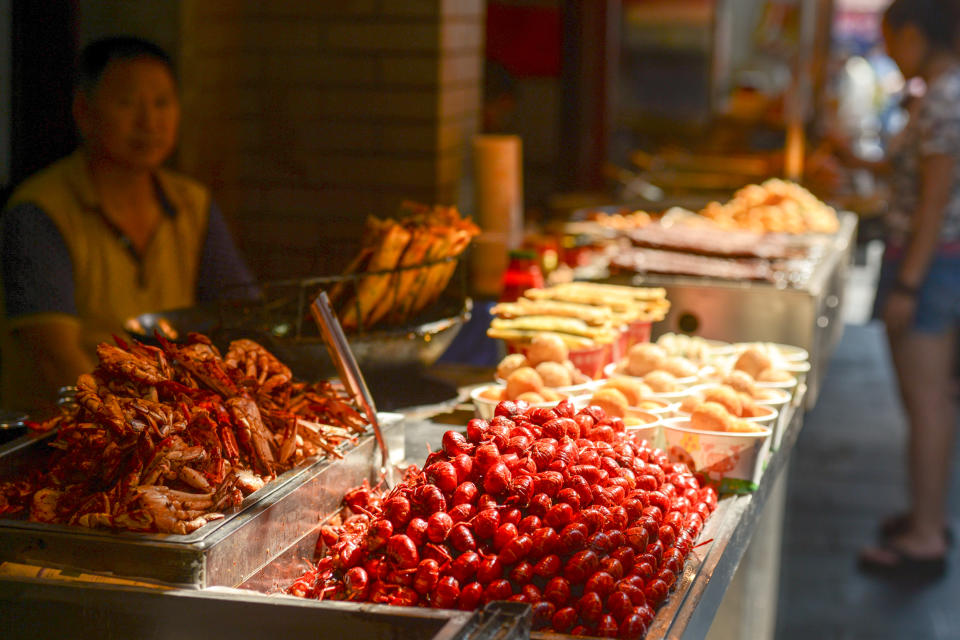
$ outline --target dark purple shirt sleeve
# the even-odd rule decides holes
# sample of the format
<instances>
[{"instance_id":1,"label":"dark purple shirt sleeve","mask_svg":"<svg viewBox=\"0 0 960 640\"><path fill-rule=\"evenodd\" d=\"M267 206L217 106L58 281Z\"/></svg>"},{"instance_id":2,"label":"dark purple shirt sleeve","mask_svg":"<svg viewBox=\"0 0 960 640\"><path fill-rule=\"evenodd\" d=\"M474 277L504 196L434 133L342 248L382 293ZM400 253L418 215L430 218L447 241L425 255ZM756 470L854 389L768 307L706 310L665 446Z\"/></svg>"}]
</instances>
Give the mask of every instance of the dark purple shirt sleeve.
<instances>
[{"instance_id":1,"label":"dark purple shirt sleeve","mask_svg":"<svg viewBox=\"0 0 960 640\"><path fill-rule=\"evenodd\" d=\"M59 229L41 208L31 203L20 203L3 212L0 222L0 252L2 256L2 272L4 303L7 316L11 318L41 313L62 313L72 315L77 315L74 291L73 263L66 244Z\"/></svg>"},{"instance_id":2,"label":"dark purple shirt sleeve","mask_svg":"<svg viewBox=\"0 0 960 640\"><path fill-rule=\"evenodd\" d=\"M208 226L200 261L196 295L198 303L227 299L247 299L256 297L259 292L255 283L255 279L238 251L226 222L217 205L211 201Z\"/></svg>"}]
</instances>

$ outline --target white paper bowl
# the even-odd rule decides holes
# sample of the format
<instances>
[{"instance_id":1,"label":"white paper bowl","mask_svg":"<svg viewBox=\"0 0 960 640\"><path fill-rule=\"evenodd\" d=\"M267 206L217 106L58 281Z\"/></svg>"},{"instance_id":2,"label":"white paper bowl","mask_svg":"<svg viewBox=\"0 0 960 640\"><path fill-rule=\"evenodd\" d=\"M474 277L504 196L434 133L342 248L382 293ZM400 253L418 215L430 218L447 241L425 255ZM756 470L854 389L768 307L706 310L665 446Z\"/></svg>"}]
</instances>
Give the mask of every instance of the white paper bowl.
<instances>
[{"instance_id":1,"label":"white paper bowl","mask_svg":"<svg viewBox=\"0 0 960 640\"><path fill-rule=\"evenodd\" d=\"M694 470L705 474L713 480L729 478L758 482L763 470L764 460L770 447L772 430L768 428L756 433L737 433L695 430L689 427L689 420L684 418L665 419L662 428L667 452L671 460L685 462Z\"/></svg>"},{"instance_id":2,"label":"white paper bowl","mask_svg":"<svg viewBox=\"0 0 960 640\"><path fill-rule=\"evenodd\" d=\"M768 397L754 400L758 405L767 406L775 408L779 413L777 418L773 425L773 434L771 448L775 450L779 448L786 425L786 413L787 407L792 399L792 396L788 390L773 388L761 389Z\"/></svg>"},{"instance_id":3,"label":"white paper bowl","mask_svg":"<svg viewBox=\"0 0 960 640\"><path fill-rule=\"evenodd\" d=\"M768 382L755 381L755 386L762 388L769 388L789 390L791 391L798 385L798 378L792 374L789 379L781 381Z\"/></svg>"},{"instance_id":4,"label":"white paper bowl","mask_svg":"<svg viewBox=\"0 0 960 640\"><path fill-rule=\"evenodd\" d=\"M782 369L793 374L805 374L809 372L811 368L811 363L808 361L787 361L783 364Z\"/></svg>"},{"instance_id":5,"label":"white paper bowl","mask_svg":"<svg viewBox=\"0 0 960 640\"><path fill-rule=\"evenodd\" d=\"M772 429L776 423L780 412L775 408L768 405L758 405L764 412L762 415L743 418L745 421Z\"/></svg>"},{"instance_id":6,"label":"white paper bowl","mask_svg":"<svg viewBox=\"0 0 960 640\"><path fill-rule=\"evenodd\" d=\"M754 400L755 404L764 412L761 415L741 418L754 424L773 428L778 419L780 407L768 402L761 402ZM780 406L784 406L789 401L791 397L789 393L781 389L769 389L770 393L775 393L779 402L781 399ZM723 386L718 384L708 383L696 386L690 389L690 394L700 394L712 388ZM679 405L675 414L681 417L689 417L689 413L680 409ZM782 398L785 394L786 398Z\"/></svg>"},{"instance_id":7,"label":"white paper bowl","mask_svg":"<svg viewBox=\"0 0 960 640\"><path fill-rule=\"evenodd\" d=\"M495 414L495 410L500 401L489 399L480 395L487 389L494 388L501 390L505 389L504 385L491 384L487 385L482 385L471 390L470 397L474 405L477 417L488 420L492 419ZM589 396L579 395L581 396L567 396L566 400L569 400L578 411L586 407ZM538 408L552 408L558 405L562 400L552 402L534 403L528 406Z\"/></svg>"},{"instance_id":8,"label":"white paper bowl","mask_svg":"<svg viewBox=\"0 0 960 640\"><path fill-rule=\"evenodd\" d=\"M763 394L760 398L754 397L754 401L756 404L773 407L782 413L783 408L791 401L791 394L787 391L783 389L772 387L762 387L760 390Z\"/></svg>"},{"instance_id":9,"label":"white paper bowl","mask_svg":"<svg viewBox=\"0 0 960 640\"><path fill-rule=\"evenodd\" d=\"M680 402L666 400L657 398L642 398L641 401L655 406L644 406L628 407L628 411L633 412L646 412L657 416L661 418L666 417L673 417L680 406Z\"/></svg>"},{"instance_id":10,"label":"white paper bowl","mask_svg":"<svg viewBox=\"0 0 960 640\"><path fill-rule=\"evenodd\" d=\"M736 349L738 353L752 347L757 348L763 351L771 352L782 360L790 362L809 361L809 352L805 349L801 347L792 345L778 343L764 342L751 342L749 343L739 343L735 345Z\"/></svg>"},{"instance_id":11,"label":"white paper bowl","mask_svg":"<svg viewBox=\"0 0 960 640\"><path fill-rule=\"evenodd\" d=\"M588 394L603 383L605 379L591 380L581 384L557 387L550 387L555 391L564 395L573 396ZM505 387L506 381L498 376L493 379L497 385Z\"/></svg>"},{"instance_id":12,"label":"white paper bowl","mask_svg":"<svg viewBox=\"0 0 960 640\"><path fill-rule=\"evenodd\" d=\"M643 377L633 376L627 373L620 367L620 363L610 363L604 367L604 374L605 378L620 377L630 378L637 381L643 381ZM684 386L685 388L695 384L700 381L700 376L695 375L693 376L679 377L675 378L677 384ZM673 393L680 393L678 392L670 392Z\"/></svg>"},{"instance_id":13,"label":"white paper bowl","mask_svg":"<svg viewBox=\"0 0 960 640\"><path fill-rule=\"evenodd\" d=\"M628 414L624 419L627 433L646 440L655 448L662 448L663 444L663 439L662 430L663 420L661 416L643 411L628 410ZM631 419L635 420L638 419L644 420L644 424L630 424Z\"/></svg>"}]
</instances>

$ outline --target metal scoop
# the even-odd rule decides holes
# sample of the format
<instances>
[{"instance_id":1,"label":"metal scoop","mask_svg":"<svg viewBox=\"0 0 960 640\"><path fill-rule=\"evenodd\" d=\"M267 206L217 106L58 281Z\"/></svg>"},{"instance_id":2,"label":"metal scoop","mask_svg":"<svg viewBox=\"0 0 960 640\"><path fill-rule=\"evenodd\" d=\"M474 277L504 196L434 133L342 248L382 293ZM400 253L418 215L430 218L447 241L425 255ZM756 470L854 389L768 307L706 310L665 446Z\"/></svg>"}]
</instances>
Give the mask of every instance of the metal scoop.
<instances>
[{"instance_id":1,"label":"metal scoop","mask_svg":"<svg viewBox=\"0 0 960 640\"><path fill-rule=\"evenodd\" d=\"M380 427L374 402L341 326L331 306L326 292L321 291L310 306L311 312L320 329L323 340L347 391L362 410L373 428L376 441L381 453L380 477L390 489L395 485L393 470L389 462L389 453Z\"/></svg>"}]
</instances>

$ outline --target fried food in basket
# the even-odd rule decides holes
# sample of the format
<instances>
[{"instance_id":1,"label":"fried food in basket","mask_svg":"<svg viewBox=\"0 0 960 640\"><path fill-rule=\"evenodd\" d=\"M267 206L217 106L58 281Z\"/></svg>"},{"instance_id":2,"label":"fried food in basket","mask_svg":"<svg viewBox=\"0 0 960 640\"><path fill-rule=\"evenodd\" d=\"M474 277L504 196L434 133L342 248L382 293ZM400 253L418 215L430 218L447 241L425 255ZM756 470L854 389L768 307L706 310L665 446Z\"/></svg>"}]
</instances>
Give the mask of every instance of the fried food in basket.
<instances>
[{"instance_id":1,"label":"fried food in basket","mask_svg":"<svg viewBox=\"0 0 960 640\"><path fill-rule=\"evenodd\" d=\"M364 232L365 244L343 275L370 273L371 275L352 280L344 280L332 288L329 295L346 330L368 329L383 321L399 324L407 321L434 302L446 287L456 268L456 261L444 262L416 268L421 265L459 256L479 232L479 228L468 218L462 218L455 207L433 206L407 202L402 205L399 220L368 218Z\"/></svg>"}]
</instances>

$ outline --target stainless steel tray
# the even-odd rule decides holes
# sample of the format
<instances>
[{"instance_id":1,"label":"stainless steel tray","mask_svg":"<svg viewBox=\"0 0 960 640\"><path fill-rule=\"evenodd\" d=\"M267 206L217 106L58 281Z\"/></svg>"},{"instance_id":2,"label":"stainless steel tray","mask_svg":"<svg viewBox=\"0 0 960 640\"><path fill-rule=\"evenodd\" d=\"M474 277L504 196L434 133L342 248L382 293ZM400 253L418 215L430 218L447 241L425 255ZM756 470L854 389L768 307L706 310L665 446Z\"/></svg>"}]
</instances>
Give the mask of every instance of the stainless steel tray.
<instances>
[{"instance_id":1,"label":"stainless steel tray","mask_svg":"<svg viewBox=\"0 0 960 640\"><path fill-rule=\"evenodd\" d=\"M0 518L0 560L108 574L181 587L235 586L248 578L282 551L298 541L338 508L344 492L365 479L375 481L380 461L373 434L363 434L355 445L344 446L344 459L324 459L287 472L244 500L238 510L187 535L113 532ZM42 460L45 439L22 438L0 449L0 479L14 476ZM379 414L391 460L403 459L404 423L400 414Z\"/></svg>"},{"instance_id":2,"label":"stainless steel tray","mask_svg":"<svg viewBox=\"0 0 960 640\"><path fill-rule=\"evenodd\" d=\"M95 584L59 583L46 580L0 578L0 616L4 639L64 637L98 640L117 638L136 638L143 640L178 638L202 638L206 640L279 637L285 640L311 639L328 637L388 640L519 640L530 636L531 617L528 605L508 602L491 602L483 610L472 612L310 600L288 597L274 597L232 590L166 591Z\"/></svg>"}]
</instances>

